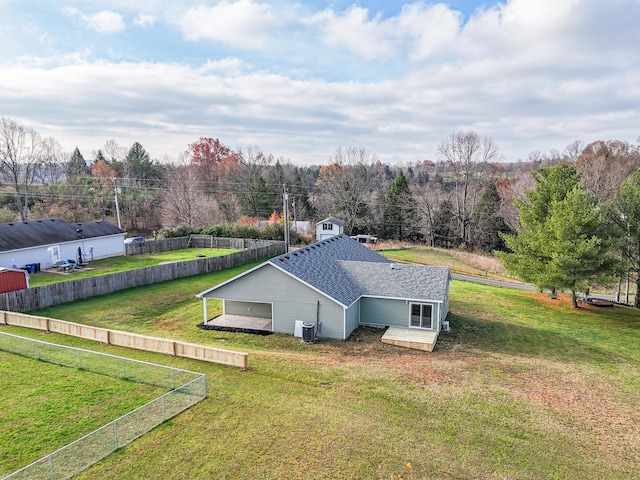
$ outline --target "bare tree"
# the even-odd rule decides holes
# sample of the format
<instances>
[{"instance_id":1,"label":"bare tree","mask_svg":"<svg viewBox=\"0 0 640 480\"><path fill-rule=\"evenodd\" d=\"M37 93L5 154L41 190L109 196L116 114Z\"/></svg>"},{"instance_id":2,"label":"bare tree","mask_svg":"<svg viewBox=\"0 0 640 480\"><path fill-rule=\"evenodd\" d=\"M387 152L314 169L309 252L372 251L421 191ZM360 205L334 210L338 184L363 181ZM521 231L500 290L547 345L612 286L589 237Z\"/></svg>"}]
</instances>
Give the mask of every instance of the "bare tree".
<instances>
[{"instance_id":1,"label":"bare tree","mask_svg":"<svg viewBox=\"0 0 640 480\"><path fill-rule=\"evenodd\" d=\"M576 163L578 159L584 148L584 143L578 140L568 145L565 148L563 155L564 156L564 160L572 163Z\"/></svg>"},{"instance_id":2,"label":"bare tree","mask_svg":"<svg viewBox=\"0 0 640 480\"><path fill-rule=\"evenodd\" d=\"M62 180L64 176L64 164L66 161L66 156L60 143L54 137L47 137L42 140L42 164L41 168L37 174L37 181L46 184L50 183L53 184Z\"/></svg>"},{"instance_id":3,"label":"bare tree","mask_svg":"<svg viewBox=\"0 0 640 480\"><path fill-rule=\"evenodd\" d=\"M125 147L121 147L116 141L115 139L110 139L105 142L104 146L100 149L106 161L112 163L117 161L118 162L122 161L125 157L127 153L127 149Z\"/></svg>"},{"instance_id":4,"label":"bare tree","mask_svg":"<svg viewBox=\"0 0 640 480\"><path fill-rule=\"evenodd\" d=\"M164 227L174 227L180 225L190 227L203 227L217 223L222 220L222 215L213 196L204 192L198 171L190 165L180 165L173 168L170 174L170 182L162 202L162 223Z\"/></svg>"},{"instance_id":5,"label":"bare tree","mask_svg":"<svg viewBox=\"0 0 640 480\"><path fill-rule=\"evenodd\" d=\"M423 229L423 233L426 243L431 246L435 246L433 233L435 228L437 216L440 206L444 200L450 200L449 195L444 190L439 182L429 181L421 185L415 186L412 190L420 216Z\"/></svg>"},{"instance_id":6,"label":"bare tree","mask_svg":"<svg viewBox=\"0 0 640 480\"><path fill-rule=\"evenodd\" d=\"M487 137L482 138L474 131L461 131L453 133L443 142L437 148L438 157L449 165L453 174L454 188L453 203L459 225L459 230L463 241L469 242L470 238L469 226L472 219L474 209L481 195L487 176L491 169L491 163L500 160L498 148L492 140Z\"/></svg>"},{"instance_id":7,"label":"bare tree","mask_svg":"<svg viewBox=\"0 0 640 480\"><path fill-rule=\"evenodd\" d=\"M0 121L0 176L13 188L16 207L20 213L22 221L28 221L28 209L29 193L38 173L42 163L42 157L41 153L42 143L39 134L32 129L28 129L18 124L11 119L3 117Z\"/></svg>"},{"instance_id":8,"label":"bare tree","mask_svg":"<svg viewBox=\"0 0 640 480\"><path fill-rule=\"evenodd\" d=\"M370 221L370 207L371 197L374 186L373 166L375 162L375 155L364 148L357 148L351 147L345 148L339 147L330 158L330 164L321 168L316 185L319 189L317 199L318 211L325 215L335 215L341 217L344 221L344 232L351 235L355 229L367 226Z\"/></svg>"},{"instance_id":9,"label":"bare tree","mask_svg":"<svg viewBox=\"0 0 640 480\"><path fill-rule=\"evenodd\" d=\"M577 169L590 192L594 195L599 203L607 202L614 198L623 182L640 166L640 154L637 148L626 142L610 140L593 142L586 146L578 158L576 164Z\"/></svg>"},{"instance_id":10,"label":"bare tree","mask_svg":"<svg viewBox=\"0 0 640 480\"><path fill-rule=\"evenodd\" d=\"M269 154L264 154L258 147L250 147L244 152L240 150L237 154L237 162L234 167L232 191L234 192L242 207L244 214L251 217L268 217L272 211L272 207L265 177L269 167L273 162L273 156Z\"/></svg>"}]
</instances>

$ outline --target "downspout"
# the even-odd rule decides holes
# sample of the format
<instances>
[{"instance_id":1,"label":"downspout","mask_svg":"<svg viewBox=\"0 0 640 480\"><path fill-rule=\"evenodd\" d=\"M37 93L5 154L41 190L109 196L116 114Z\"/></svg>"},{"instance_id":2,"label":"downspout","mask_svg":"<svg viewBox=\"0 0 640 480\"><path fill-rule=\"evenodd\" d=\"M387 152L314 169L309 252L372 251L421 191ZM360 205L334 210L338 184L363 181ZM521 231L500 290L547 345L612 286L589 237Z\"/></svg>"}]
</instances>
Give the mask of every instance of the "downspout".
<instances>
[{"instance_id":1,"label":"downspout","mask_svg":"<svg viewBox=\"0 0 640 480\"><path fill-rule=\"evenodd\" d=\"M320 303L321 302L317 301L316 310L316 322L315 329L317 336L319 333L319 311Z\"/></svg>"},{"instance_id":2,"label":"downspout","mask_svg":"<svg viewBox=\"0 0 640 480\"><path fill-rule=\"evenodd\" d=\"M207 305L207 298L203 296L203 310L204 314L203 325L206 325L207 323L208 318Z\"/></svg>"}]
</instances>

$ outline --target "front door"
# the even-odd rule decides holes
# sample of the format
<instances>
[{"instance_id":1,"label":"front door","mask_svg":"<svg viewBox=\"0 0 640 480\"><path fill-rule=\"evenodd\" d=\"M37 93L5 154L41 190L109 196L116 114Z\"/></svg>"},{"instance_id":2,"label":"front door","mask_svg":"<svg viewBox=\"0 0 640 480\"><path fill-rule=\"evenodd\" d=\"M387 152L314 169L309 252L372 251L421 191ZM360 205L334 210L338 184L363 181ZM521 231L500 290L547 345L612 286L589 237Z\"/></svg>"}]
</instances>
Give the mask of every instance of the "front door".
<instances>
[{"instance_id":1,"label":"front door","mask_svg":"<svg viewBox=\"0 0 640 480\"><path fill-rule=\"evenodd\" d=\"M412 327L428 329L432 329L432 316L433 306L429 304L422 304L412 303L411 307L410 326Z\"/></svg>"}]
</instances>

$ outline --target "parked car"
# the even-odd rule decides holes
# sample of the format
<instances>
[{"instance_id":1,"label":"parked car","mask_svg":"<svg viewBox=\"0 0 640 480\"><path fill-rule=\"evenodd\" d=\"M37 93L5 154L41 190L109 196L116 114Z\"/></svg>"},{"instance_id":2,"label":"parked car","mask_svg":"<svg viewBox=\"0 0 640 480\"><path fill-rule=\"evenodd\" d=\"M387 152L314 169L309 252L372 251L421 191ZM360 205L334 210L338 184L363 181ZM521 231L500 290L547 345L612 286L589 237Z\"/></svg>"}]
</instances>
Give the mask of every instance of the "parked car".
<instances>
[{"instance_id":1,"label":"parked car","mask_svg":"<svg viewBox=\"0 0 640 480\"><path fill-rule=\"evenodd\" d=\"M144 243L145 241L146 240L142 237L132 237L124 240L125 245L126 244L130 244L135 243L135 244L140 243Z\"/></svg>"}]
</instances>

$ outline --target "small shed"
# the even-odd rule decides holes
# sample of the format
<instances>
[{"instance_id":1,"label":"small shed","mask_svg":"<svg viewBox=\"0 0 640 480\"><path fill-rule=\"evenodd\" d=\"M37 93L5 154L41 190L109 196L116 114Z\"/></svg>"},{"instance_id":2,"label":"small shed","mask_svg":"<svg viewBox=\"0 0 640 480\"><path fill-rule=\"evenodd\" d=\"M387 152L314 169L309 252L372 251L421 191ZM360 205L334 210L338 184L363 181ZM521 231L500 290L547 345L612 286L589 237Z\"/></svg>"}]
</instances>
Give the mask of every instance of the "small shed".
<instances>
[{"instance_id":1,"label":"small shed","mask_svg":"<svg viewBox=\"0 0 640 480\"><path fill-rule=\"evenodd\" d=\"M316 223L316 241L322 241L341 234L344 233L344 222L337 218L333 217L329 217Z\"/></svg>"},{"instance_id":2,"label":"small shed","mask_svg":"<svg viewBox=\"0 0 640 480\"><path fill-rule=\"evenodd\" d=\"M23 270L10 268L0 267L0 294L29 288L29 277L27 272Z\"/></svg>"}]
</instances>

